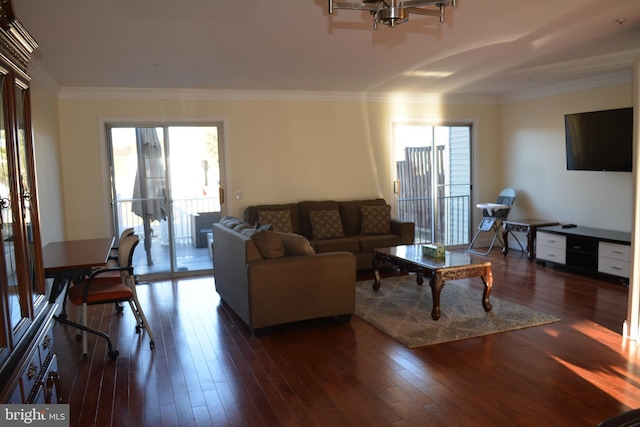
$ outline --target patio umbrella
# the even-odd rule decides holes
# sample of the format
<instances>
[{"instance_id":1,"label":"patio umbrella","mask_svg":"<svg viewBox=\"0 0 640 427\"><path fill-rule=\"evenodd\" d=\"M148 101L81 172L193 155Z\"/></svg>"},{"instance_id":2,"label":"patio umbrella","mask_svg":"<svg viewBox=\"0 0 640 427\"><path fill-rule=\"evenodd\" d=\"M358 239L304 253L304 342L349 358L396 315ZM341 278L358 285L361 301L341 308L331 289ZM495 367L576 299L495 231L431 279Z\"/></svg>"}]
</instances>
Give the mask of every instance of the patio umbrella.
<instances>
[{"instance_id":1,"label":"patio umbrella","mask_svg":"<svg viewBox=\"0 0 640 427\"><path fill-rule=\"evenodd\" d=\"M142 218L144 230L144 245L148 265L153 265L151 253L152 236L151 222L166 220L165 170L163 162L162 147L155 128L136 128L136 138L138 158L138 167L134 184L133 195L132 212Z\"/></svg>"}]
</instances>

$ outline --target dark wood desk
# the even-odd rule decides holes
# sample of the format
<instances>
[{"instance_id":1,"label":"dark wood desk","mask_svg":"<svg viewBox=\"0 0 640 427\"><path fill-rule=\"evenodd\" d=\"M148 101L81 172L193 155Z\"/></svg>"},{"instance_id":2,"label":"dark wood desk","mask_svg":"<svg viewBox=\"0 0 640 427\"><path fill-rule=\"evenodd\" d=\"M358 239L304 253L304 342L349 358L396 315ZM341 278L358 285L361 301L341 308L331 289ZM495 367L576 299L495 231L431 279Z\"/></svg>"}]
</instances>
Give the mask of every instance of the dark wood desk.
<instances>
[{"instance_id":1,"label":"dark wood desk","mask_svg":"<svg viewBox=\"0 0 640 427\"><path fill-rule=\"evenodd\" d=\"M42 252L45 277L54 279L53 285L49 297L49 303L55 303L70 279L85 275L94 267L102 266L106 264L114 241L113 237L104 238L52 242L45 245Z\"/></svg>"},{"instance_id":2,"label":"dark wood desk","mask_svg":"<svg viewBox=\"0 0 640 427\"><path fill-rule=\"evenodd\" d=\"M477 277L482 279L484 286L482 301L482 305L485 312L489 312L492 308L489 297L493 282L491 263L472 256L465 252L445 252L445 257L441 259L423 255L422 245L417 244L413 245L404 245L395 247L375 249L373 263L375 278L372 290L379 290L381 281L379 271L380 266L386 262L404 271L417 273L417 285L423 285L423 277L428 278L432 293L433 304L431 315L434 320L438 320L440 316L440 295L446 281Z\"/></svg>"},{"instance_id":3,"label":"dark wood desk","mask_svg":"<svg viewBox=\"0 0 640 427\"><path fill-rule=\"evenodd\" d=\"M527 257L532 262L535 257L535 241L537 229L539 227L553 226L559 224L557 221L534 219L522 219L518 220L503 220L503 239L504 245L502 251L503 255L507 255L509 249L508 244L508 233L516 231L526 233L527 241ZM520 243L516 237L516 241L520 244Z\"/></svg>"}]
</instances>

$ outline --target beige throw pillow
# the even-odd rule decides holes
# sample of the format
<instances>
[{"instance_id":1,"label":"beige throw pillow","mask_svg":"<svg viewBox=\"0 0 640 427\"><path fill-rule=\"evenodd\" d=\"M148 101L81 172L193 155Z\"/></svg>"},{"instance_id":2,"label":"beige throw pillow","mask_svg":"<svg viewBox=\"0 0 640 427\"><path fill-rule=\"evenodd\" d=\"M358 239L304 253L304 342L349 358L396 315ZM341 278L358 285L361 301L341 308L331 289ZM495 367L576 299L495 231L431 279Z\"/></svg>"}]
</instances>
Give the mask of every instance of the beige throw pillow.
<instances>
[{"instance_id":1,"label":"beige throw pillow","mask_svg":"<svg viewBox=\"0 0 640 427\"><path fill-rule=\"evenodd\" d=\"M281 258L285 256L285 251L282 242L278 233L268 230L262 230L251 235L251 239L255 244L263 258L268 259Z\"/></svg>"},{"instance_id":2,"label":"beige throw pillow","mask_svg":"<svg viewBox=\"0 0 640 427\"><path fill-rule=\"evenodd\" d=\"M258 215L259 215L259 223L262 225L272 224L274 231L286 233L292 233L293 231L291 216L291 212L288 210L276 210L272 211L260 211Z\"/></svg>"},{"instance_id":3,"label":"beige throw pillow","mask_svg":"<svg viewBox=\"0 0 640 427\"><path fill-rule=\"evenodd\" d=\"M391 234L391 224L390 205L385 205L383 206L361 206L361 235L384 235Z\"/></svg>"},{"instance_id":4,"label":"beige throw pillow","mask_svg":"<svg viewBox=\"0 0 640 427\"><path fill-rule=\"evenodd\" d=\"M313 210L309 211L309 215L312 231L313 240L320 240L344 237L344 233L339 210Z\"/></svg>"},{"instance_id":5,"label":"beige throw pillow","mask_svg":"<svg viewBox=\"0 0 640 427\"><path fill-rule=\"evenodd\" d=\"M292 233L279 233L280 238L282 242L286 256L312 255L316 253L311 246L309 242L304 236Z\"/></svg>"}]
</instances>

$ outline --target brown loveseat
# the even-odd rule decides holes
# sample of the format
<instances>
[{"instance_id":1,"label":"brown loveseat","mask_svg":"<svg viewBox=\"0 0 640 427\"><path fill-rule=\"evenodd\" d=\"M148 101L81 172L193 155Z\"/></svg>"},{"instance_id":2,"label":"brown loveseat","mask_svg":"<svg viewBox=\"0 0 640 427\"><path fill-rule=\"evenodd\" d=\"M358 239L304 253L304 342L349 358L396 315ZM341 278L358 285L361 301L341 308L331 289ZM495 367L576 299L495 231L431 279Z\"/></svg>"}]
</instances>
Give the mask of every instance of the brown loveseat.
<instances>
[{"instance_id":1,"label":"brown loveseat","mask_svg":"<svg viewBox=\"0 0 640 427\"><path fill-rule=\"evenodd\" d=\"M356 259L350 252L331 252L315 254L305 237L256 228L236 218L226 217L213 226L213 258L216 290L226 304L258 335L271 326L303 320L325 317L334 317L341 321L348 321L355 310Z\"/></svg>"},{"instance_id":2,"label":"brown loveseat","mask_svg":"<svg viewBox=\"0 0 640 427\"><path fill-rule=\"evenodd\" d=\"M391 218L390 207L383 198L347 201L303 201L298 203L248 206L244 212L244 220L249 224L257 225L272 224L276 231L295 233L307 238L317 254L338 251L346 251L355 254L357 258L357 270L372 269L373 254L374 248L413 244L415 229L414 223Z\"/></svg>"}]
</instances>

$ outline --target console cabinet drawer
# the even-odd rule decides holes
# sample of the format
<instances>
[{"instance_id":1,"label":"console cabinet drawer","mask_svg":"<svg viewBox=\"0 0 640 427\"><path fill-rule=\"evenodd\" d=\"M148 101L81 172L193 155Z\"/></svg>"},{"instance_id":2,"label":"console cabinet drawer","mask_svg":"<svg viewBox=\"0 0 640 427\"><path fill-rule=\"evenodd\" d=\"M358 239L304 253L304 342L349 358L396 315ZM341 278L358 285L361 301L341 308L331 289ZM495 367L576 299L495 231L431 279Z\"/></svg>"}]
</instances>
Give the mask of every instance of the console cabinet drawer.
<instances>
[{"instance_id":1,"label":"console cabinet drawer","mask_svg":"<svg viewBox=\"0 0 640 427\"><path fill-rule=\"evenodd\" d=\"M536 247L536 256L538 260L554 262L560 264L566 264L566 250L537 244Z\"/></svg>"},{"instance_id":2,"label":"console cabinet drawer","mask_svg":"<svg viewBox=\"0 0 640 427\"><path fill-rule=\"evenodd\" d=\"M630 245L625 245L607 242L599 242L598 254L601 257L616 259L629 262L630 260Z\"/></svg>"},{"instance_id":3,"label":"console cabinet drawer","mask_svg":"<svg viewBox=\"0 0 640 427\"><path fill-rule=\"evenodd\" d=\"M598 270L599 272L621 277L625 278L629 278L630 264L628 261L623 261L610 258L603 257L599 257L598 264Z\"/></svg>"},{"instance_id":4,"label":"console cabinet drawer","mask_svg":"<svg viewBox=\"0 0 640 427\"><path fill-rule=\"evenodd\" d=\"M538 231L536 235L536 240L537 246L541 246L554 248L564 250L566 249L566 236L543 232Z\"/></svg>"}]
</instances>

